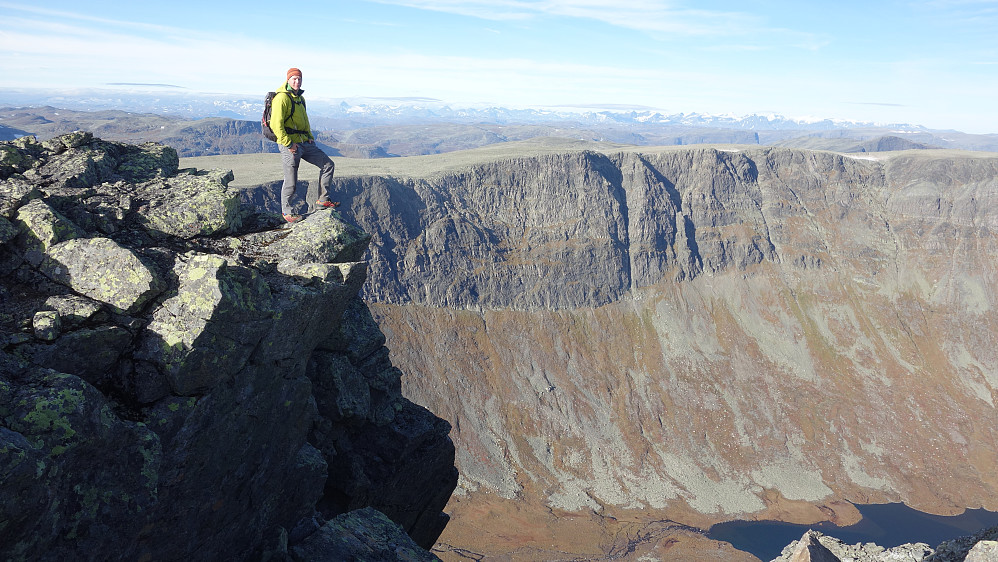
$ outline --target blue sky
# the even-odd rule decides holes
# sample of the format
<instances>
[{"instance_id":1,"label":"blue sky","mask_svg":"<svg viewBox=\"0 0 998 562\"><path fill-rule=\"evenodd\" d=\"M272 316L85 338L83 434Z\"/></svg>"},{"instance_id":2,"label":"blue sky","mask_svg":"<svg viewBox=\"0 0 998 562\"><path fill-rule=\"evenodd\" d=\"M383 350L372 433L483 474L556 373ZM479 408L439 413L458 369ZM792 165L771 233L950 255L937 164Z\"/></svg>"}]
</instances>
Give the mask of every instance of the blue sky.
<instances>
[{"instance_id":1,"label":"blue sky","mask_svg":"<svg viewBox=\"0 0 998 562\"><path fill-rule=\"evenodd\" d=\"M834 3L773 0L495 0L205 1L144 2L49 0L40 5L0 0L0 87L88 88L123 83L165 84L197 92L259 95L281 83L289 66L300 67L309 98L426 97L454 104L495 104L509 107L634 106L672 113L761 114L913 124L976 133L998 133L998 0L842 0Z\"/></svg>"}]
</instances>

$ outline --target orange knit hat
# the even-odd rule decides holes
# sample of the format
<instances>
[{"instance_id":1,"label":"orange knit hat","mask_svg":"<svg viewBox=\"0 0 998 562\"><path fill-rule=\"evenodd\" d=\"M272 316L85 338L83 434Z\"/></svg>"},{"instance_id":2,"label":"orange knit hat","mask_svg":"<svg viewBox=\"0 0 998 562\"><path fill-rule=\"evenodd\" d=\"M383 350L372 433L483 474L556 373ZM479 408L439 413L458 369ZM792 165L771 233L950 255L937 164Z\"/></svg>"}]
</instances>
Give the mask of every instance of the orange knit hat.
<instances>
[{"instance_id":1,"label":"orange knit hat","mask_svg":"<svg viewBox=\"0 0 998 562\"><path fill-rule=\"evenodd\" d=\"M297 68L290 68L287 72L287 78L285 79L289 80L292 76L296 75L300 78L302 78L302 72Z\"/></svg>"}]
</instances>

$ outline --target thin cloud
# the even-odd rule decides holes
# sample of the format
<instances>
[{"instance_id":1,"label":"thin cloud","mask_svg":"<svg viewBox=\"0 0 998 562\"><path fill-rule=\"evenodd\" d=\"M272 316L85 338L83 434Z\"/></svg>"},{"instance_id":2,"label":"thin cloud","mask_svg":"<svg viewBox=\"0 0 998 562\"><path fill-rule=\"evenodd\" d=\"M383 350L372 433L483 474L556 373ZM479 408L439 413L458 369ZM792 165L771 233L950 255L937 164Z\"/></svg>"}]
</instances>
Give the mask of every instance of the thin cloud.
<instances>
[{"instance_id":1,"label":"thin cloud","mask_svg":"<svg viewBox=\"0 0 998 562\"><path fill-rule=\"evenodd\" d=\"M93 85L119 81L126 76L131 82L180 84L187 87L221 81L241 85L250 83L262 67L286 68L277 45L223 33L209 33L158 25L149 25L33 7L22 8L0 3L0 8L16 9L10 17L0 18L0 67L6 69L0 83L9 83L12 76L22 76L29 71L35 80L44 85Z\"/></svg>"},{"instance_id":2,"label":"thin cloud","mask_svg":"<svg viewBox=\"0 0 998 562\"><path fill-rule=\"evenodd\" d=\"M63 11L20 4L12 4L0 1L0 7L5 10L16 11L46 18L42 20L35 19L25 20L19 20L9 12L4 18L4 26L17 27L10 25L17 21L29 21L34 25L42 24L46 21L54 18L99 24L110 26L126 28L133 31L143 30L147 32L162 32L176 31L166 26L137 22L118 20L91 16L84 13Z\"/></svg>"},{"instance_id":3,"label":"thin cloud","mask_svg":"<svg viewBox=\"0 0 998 562\"><path fill-rule=\"evenodd\" d=\"M856 105L878 106L883 107L908 107L904 104L895 103L877 102L846 102L849 104Z\"/></svg>"},{"instance_id":4,"label":"thin cloud","mask_svg":"<svg viewBox=\"0 0 998 562\"><path fill-rule=\"evenodd\" d=\"M640 0L623 3L611 0L370 0L378 3L459 15L494 21L525 21L545 17L565 17L599 22L616 27L642 32L659 39L682 37L739 38L742 43L756 42L765 45L754 48L770 48L774 42L797 49L816 50L828 44L828 37L809 32L770 27L763 17L748 12L698 9L686 7L679 2L667 0Z\"/></svg>"},{"instance_id":5,"label":"thin cloud","mask_svg":"<svg viewBox=\"0 0 998 562\"><path fill-rule=\"evenodd\" d=\"M993 28L998 18L998 1L994 0L932 0L913 3L913 8L922 11L932 12L934 21L963 27L969 30L977 30L989 34L993 33Z\"/></svg>"},{"instance_id":6,"label":"thin cloud","mask_svg":"<svg viewBox=\"0 0 998 562\"><path fill-rule=\"evenodd\" d=\"M164 27L159 33L147 33L133 26L106 28L75 17L49 17L35 9L29 17L0 21L0 65L7 71L0 83L10 83L10 77L31 73L41 86L84 86L117 82L174 85L190 89L223 88L240 93L263 91L282 77L287 66L285 51L259 38L229 37ZM563 92L586 92L591 98L642 103L632 93L663 91L668 83L689 82L689 77L640 69L511 58L483 58L400 53L383 54L318 47L295 55L296 66L306 69L306 85L314 97L359 96L419 97L477 102L494 92L501 92L501 103L520 105L583 102ZM274 81L261 76L261 68L273 72ZM594 75L602 78L593 84Z\"/></svg>"},{"instance_id":7,"label":"thin cloud","mask_svg":"<svg viewBox=\"0 0 998 562\"><path fill-rule=\"evenodd\" d=\"M624 5L616 1L600 0L546 0L540 1L504 0L372 0L379 3L501 21L526 20L546 15L596 20L611 25L635 30L674 33L686 35L725 35L746 33L760 23L759 18L746 13L702 10L677 7L673 3L660 0L631 1Z\"/></svg>"},{"instance_id":8,"label":"thin cloud","mask_svg":"<svg viewBox=\"0 0 998 562\"><path fill-rule=\"evenodd\" d=\"M343 23L356 24L360 24L380 27L399 28L403 27L403 24L396 22L391 22L379 20L361 20L349 18L344 18L340 20Z\"/></svg>"},{"instance_id":9,"label":"thin cloud","mask_svg":"<svg viewBox=\"0 0 998 562\"><path fill-rule=\"evenodd\" d=\"M176 89L188 89L186 87L171 84L157 83L145 83L123 82L110 82L105 85L112 86L120 86L143 87L171 88Z\"/></svg>"},{"instance_id":10,"label":"thin cloud","mask_svg":"<svg viewBox=\"0 0 998 562\"><path fill-rule=\"evenodd\" d=\"M920 2L922 5L946 9L956 7L962 7L969 6L973 7L982 6L986 9L990 8L998 7L998 1L994 0L929 0L931 1Z\"/></svg>"},{"instance_id":11,"label":"thin cloud","mask_svg":"<svg viewBox=\"0 0 998 562\"><path fill-rule=\"evenodd\" d=\"M538 13L533 3L515 0L511 1L442 0L370 0L377 3L401 6L418 9L434 11L499 21L529 19Z\"/></svg>"}]
</instances>

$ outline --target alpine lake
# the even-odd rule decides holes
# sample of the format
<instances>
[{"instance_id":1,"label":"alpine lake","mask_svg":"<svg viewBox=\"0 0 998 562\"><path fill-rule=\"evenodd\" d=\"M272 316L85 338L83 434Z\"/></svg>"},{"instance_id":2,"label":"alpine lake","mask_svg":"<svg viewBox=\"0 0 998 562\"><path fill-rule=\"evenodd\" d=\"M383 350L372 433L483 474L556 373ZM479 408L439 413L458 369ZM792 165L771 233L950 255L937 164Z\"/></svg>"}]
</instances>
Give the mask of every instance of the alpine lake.
<instances>
[{"instance_id":1,"label":"alpine lake","mask_svg":"<svg viewBox=\"0 0 998 562\"><path fill-rule=\"evenodd\" d=\"M983 529L998 525L998 513L980 509L968 510L957 516L939 516L917 511L901 503L856 505L862 516L861 520L854 525L841 527L825 522L812 525L803 525L769 521L729 521L712 526L708 532L709 539L730 542L736 549L751 553L764 561L769 561L781 555L783 548L801 537L807 530L812 529L850 544L863 543L874 543L885 548L890 548L908 543L925 543L934 548L941 542L972 534Z\"/></svg>"}]
</instances>

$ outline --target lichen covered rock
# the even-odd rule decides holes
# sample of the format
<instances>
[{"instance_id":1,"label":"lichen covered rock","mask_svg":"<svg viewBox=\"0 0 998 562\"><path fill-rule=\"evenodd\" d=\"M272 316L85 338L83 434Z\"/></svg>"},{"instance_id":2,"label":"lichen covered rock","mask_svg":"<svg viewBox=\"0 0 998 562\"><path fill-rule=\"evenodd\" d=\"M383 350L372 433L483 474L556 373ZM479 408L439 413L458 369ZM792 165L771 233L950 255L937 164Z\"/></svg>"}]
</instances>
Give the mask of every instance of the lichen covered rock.
<instances>
[{"instance_id":1,"label":"lichen covered rock","mask_svg":"<svg viewBox=\"0 0 998 562\"><path fill-rule=\"evenodd\" d=\"M39 339L47 341L51 341L58 338L61 325L59 314L53 311L39 311L34 316L32 322L35 335Z\"/></svg>"},{"instance_id":2,"label":"lichen covered rock","mask_svg":"<svg viewBox=\"0 0 998 562\"><path fill-rule=\"evenodd\" d=\"M17 221L23 232L20 237L20 251L24 253L27 260L36 266L42 261L45 252L54 245L60 242L77 238L83 235L82 230L39 198L26 204L19 209L17 215Z\"/></svg>"},{"instance_id":3,"label":"lichen covered rock","mask_svg":"<svg viewBox=\"0 0 998 562\"><path fill-rule=\"evenodd\" d=\"M122 543L140 535L142 523L138 515L156 508L161 452L159 438L143 424L123 419L115 412L115 407L94 387L77 377L29 366L16 378L0 378L0 452L0 471L2 475L0 520L4 521L2 551L5 559L43 559L56 559L57 553L116 552ZM78 550L85 544L87 551Z\"/></svg>"},{"instance_id":4,"label":"lichen covered rock","mask_svg":"<svg viewBox=\"0 0 998 562\"><path fill-rule=\"evenodd\" d=\"M229 264L224 258L215 255L193 254L182 258L175 269L178 279L176 295L165 300L153 314L153 319L146 330L140 357L156 364L168 377L174 393L182 396L198 393L233 375L243 367L267 330L274 314L270 287L254 269Z\"/></svg>"},{"instance_id":5,"label":"lichen covered rock","mask_svg":"<svg viewBox=\"0 0 998 562\"><path fill-rule=\"evenodd\" d=\"M264 233L254 238L257 243L263 245L262 251L276 260L298 264L337 262L356 262L362 260L372 237L358 228L343 222L338 213L332 210L321 210L301 221L290 232L274 233Z\"/></svg>"},{"instance_id":6,"label":"lichen covered rock","mask_svg":"<svg viewBox=\"0 0 998 562\"><path fill-rule=\"evenodd\" d=\"M240 225L239 200L237 195L228 191L225 187L232 178L231 172L220 176L215 174L185 175L165 179L160 183L152 183L139 191L139 195L149 203L139 208L138 213L144 219L151 234L158 237L171 236L186 238L232 231Z\"/></svg>"},{"instance_id":7,"label":"lichen covered rock","mask_svg":"<svg viewBox=\"0 0 998 562\"><path fill-rule=\"evenodd\" d=\"M370 236L325 210L290 228L278 217L242 207L226 186L231 173L177 170L175 151L155 145L132 146L102 141L85 132L38 143L30 139L0 144L0 550L0 560L105 558L119 560L242 560L291 555L299 545L318 559L336 559L334 545L382 535L420 556L430 556L401 532L407 532L425 549L433 544L447 518L441 511L457 481L448 424L405 399L376 326L344 327L344 322L365 322L358 294L367 276L363 256ZM368 512L367 529L326 524L341 513L370 506L382 509L395 523Z\"/></svg>"},{"instance_id":8,"label":"lichen covered rock","mask_svg":"<svg viewBox=\"0 0 998 562\"><path fill-rule=\"evenodd\" d=\"M0 180L13 174L26 172L37 165L43 149L34 136L26 136L12 142L0 144Z\"/></svg>"},{"instance_id":9,"label":"lichen covered rock","mask_svg":"<svg viewBox=\"0 0 998 562\"><path fill-rule=\"evenodd\" d=\"M52 280L68 287L80 294L107 304L117 313L135 313L145 303L162 292L164 288L164 282L159 273L144 263L135 252L106 237L69 240L55 245L48 250L39 267L40 271Z\"/></svg>"}]
</instances>

